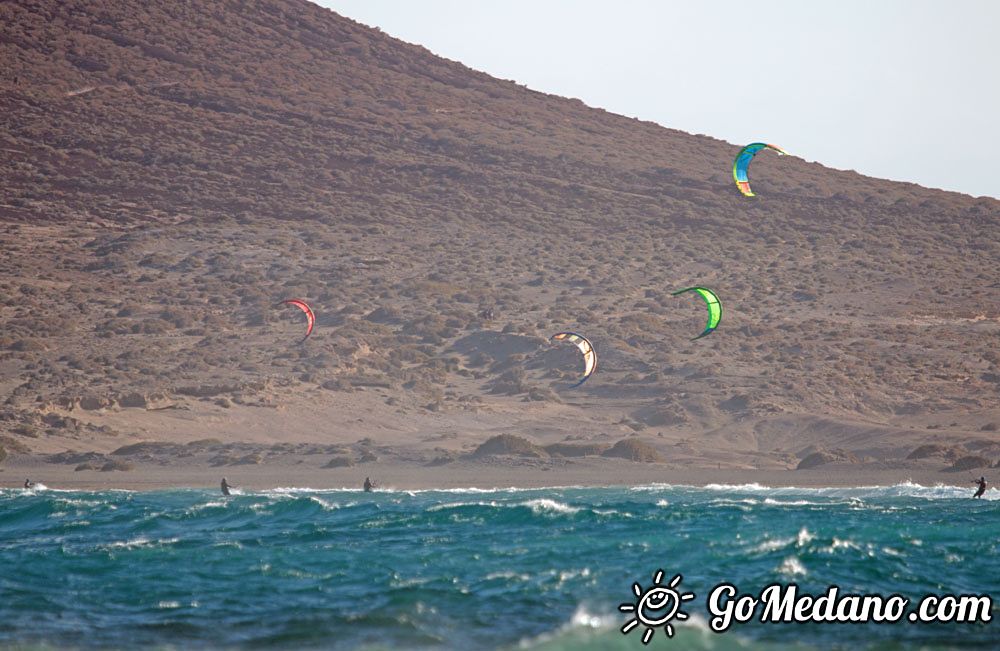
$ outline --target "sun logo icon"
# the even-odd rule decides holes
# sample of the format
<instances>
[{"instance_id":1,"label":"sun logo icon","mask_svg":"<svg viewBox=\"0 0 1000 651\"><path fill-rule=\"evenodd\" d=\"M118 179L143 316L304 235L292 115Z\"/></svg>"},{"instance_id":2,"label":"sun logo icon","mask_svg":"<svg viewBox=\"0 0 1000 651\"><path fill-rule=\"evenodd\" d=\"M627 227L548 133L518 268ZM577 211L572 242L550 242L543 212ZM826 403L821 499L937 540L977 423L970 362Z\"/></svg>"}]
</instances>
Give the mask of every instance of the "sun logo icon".
<instances>
[{"instance_id":1,"label":"sun logo icon","mask_svg":"<svg viewBox=\"0 0 1000 651\"><path fill-rule=\"evenodd\" d=\"M619 605L619 611L633 613L633 617L622 626L621 633L627 634L641 623L646 629L641 640L644 645L649 643L653 636L655 628L662 626L668 638L674 636L674 628L669 622L674 619L683 621L688 618L688 614L680 610L682 603L695 598L695 593L680 593L677 589L682 580L682 575L676 574L666 586L662 585L664 573L662 569L655 572L653 585L644 591L638 582L633 584L633 591L637 599L636 603L623 603Z\"/></svg>"}]
</instances>

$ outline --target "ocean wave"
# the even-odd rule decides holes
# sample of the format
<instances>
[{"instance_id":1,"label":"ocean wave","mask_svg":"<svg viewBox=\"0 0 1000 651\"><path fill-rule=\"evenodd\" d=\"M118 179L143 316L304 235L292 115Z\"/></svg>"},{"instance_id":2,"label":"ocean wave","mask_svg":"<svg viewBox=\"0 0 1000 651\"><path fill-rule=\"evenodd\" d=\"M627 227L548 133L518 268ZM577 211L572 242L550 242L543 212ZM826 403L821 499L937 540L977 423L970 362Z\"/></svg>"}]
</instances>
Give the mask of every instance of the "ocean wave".
<instances>
[{"instance_id":1,"label":"ocean wave","mask_svg":"<svg viewBox=\"0 0 1000 651\"><path fill-rule=\"evenodd\" d=\"M554 513L570 515L578 513L581 509L552 499L544 498L540 498L517 504L517 506L523 506L528 507L534 514L550 513Z\"/></svg>"},{"instance_id":2,"label":"ocean wave","mask_svg":"<svg viewBox=\"0 0 1000 651\"><path fill-rule=\"evenodd\" d=\"M482 578L486 581L507 580L507 581L514 580L521 582L526 582L531 580L531 575L527 573L519 573L508 570L494 572L486 575Z\"/></svg>"},{"instance_id":3,"label":"ocean wave","mask_svg":"<svg viewBox=\"0 0 1000 651\"><path fill-rule=\"evenodd\" d=\"M551 498L538 498L524 501L510 502L492 500L488 501L467 501L436 504L426 508L426 512L432 512L471 507L479 507L500 509L526 508L536 515L554 514L563 515L572 515L582 512L583 508L570 505ZM609 515L617 513L617 511L593 509L590 511L603 515Z\"/></svg>"},{"instance_id":4,"label":"ocean wave","mask_svg":"<svg viewBox=\"0 0 1000 651\"><path fill-rule=\"evenodd\" d=\"M578 605L568 620L552 631L521 640L517 646L521 649L544 651L572 651L643 648L640 635L622 635L620 628L624 621L620 614L611 614L586 606ZM707 619L699 614L689 611L687 620L674 620L672 624L675 630L674 639L669 643L672 648L706 651L719 648L734 649L746 648L742 640L726 640L711 632ZM666 639L665 633L658 628L654 636Z\"/></svg>"},{"instance_id":5,"label":"ocean wave","mask_svg":"<svg viewBox=\"0 0 1000 651\"><path fill-rule=\"evenodd\" d=\"M709 483L702 487L704 490L732 492L738 491L749 492L756 492L771 491L775 489L757 483L735 484L737 485ZM691 488L699 488L696 486L684 486Z\"/></svg>"},{"instance_id":6,"label":"ocean wave","mask_svg":"<svg viewBox=\"0 0 1000 651\"><path fill-rule=\"evenodd\" d=\"M105 544L97 545L97 549L104 551L114 551L129 550L145 548L159 548L173 545L180 542L180 538L172 538L153 540L143 537L138 537L133 539L124 541L117 541Z\"/></svg>"},{"instance_id":7,"label":"ocean wave","mask_svg":"<svg viewBox=\"0 0 1000 651\"><path fill-rule=\"evenodd\" d=\"M771 539L766 539L751 549L750 551L756 553L765 553L782 549L786 547L793 546L800 548L804 547L815 539L815 535L806 528L804 526L795 537Z\"/></svg>"},{"instance_id":8,"label":"ocean wave","mask_svg":"<svg viewBox=\"0 0 1000 651\"><path fill-rule=\"evenodd\" d=\"M614 608L633 597L632 580L645 584L658 567L685 575L684 587L700 595L669 642L660 628L650 647L711 650L778 648L813 640L819 647L865 647L873 631L863 626L802 633L799 627L777 627L763 632L751 625L725 636L707 632L705 622L696 618L709 585L724 579L746 589L765 580L810 583L846 582L858 590L915 595L945 591L987 591L999 565L990 545L1000 529L990 505L972 501L844 496L855 489L708 490L690 487L641 492L621 487L586 489L405 493L362 495L359 490L295 490L225 498L206 490L144 492L127 498L103 492L0 499L0 563L25 571L8 573L0 617L12 638L64 640L64 622L72 622L95 648L169 645L175 630L159 627L182 619L190 629L189 646L208 648L337 646L356 649L366 639L379 648L465 648L475 651L506 649L518 644L537 650L642 649L641 635L619 633L625 617ZM933 627L906 628L912 647L926 648L940 638ZM990 629L968 629L963 634L991 649ZM911 484L877 489L882 493L938 491ZM39 603L65 613L65 620L38 618ZM72 512L76 508L87 511L85 518L48 519L50 512ZM196 609L184 595L195 595L206 607Z\"/></svg>"},{"instance_id":9,"label":"ocean wave","mask_svg":"<svg viewBox=\"0 0 1000 651\"><path fill-rule=\"evenodd\" d=\"M829 545L817 548L817 552L831 554L835 553L839 550L857 550L862 549L860 545L852 540L848 539L844 540L834 537L832 541Z\"/></svg>"},{"instance_id":10,"label":"ocean wave","mask_svg":"<svg viewBox=\"0 0 1000 651\"><path fill-rule=\"evenodd\" d=\"M436 504L426 508L426 512L433 512L471 507L486 507L495 508L500 506L500 502L492 501L487 502L483 501L470 502L472 501L465 501L461 502L457 502Z\"/></svg>"},{"instance_id":11,"label":"ocean wave","mask_svg":"<svg viewBox=\"0 0 1000 651\"><path fill-rule=\"evenodd\" d=\"M339 504L332 502L327 501L313 495L309 497L311 501L320 505L322 509L328 511L341 508Z\"/></svg>"},{"instance_id":12,"label":"ocean wave","mask_svg":"<svg viewBox=\"0 0 1000 651\"><path fill-rule=\"evenodd\" d=\"M929 499L966 499L972 496L973 490L970 486L939 483L928 486L909 481L888 485L872 485L829 487L768 486L757 483L733 484L722 484L712 483L702 486L683 484L668 484L658 483L628 487L630 492L652 492L677 490L723 492L735 494L744 493L757 494L766 493L772 501L776 497L815 496L846 499L859 504L864 504L861 498L911 497ZM994 487L987 490L983 497L985 501L1000 500L1000 489ZM816 504L825 506L830 503Z\"/></svg>"},{"instance_id":13,"label":"ocean wave","mask_svg":"<svg viewBox=\"0 0 1000 651\"><path fill-rule=\"evenodd\" d=\"M790 556L785 559L776 571L781 574L787 576L803 576L807 574L807 570L806 569L798 558L794 556Z\"/></svg>"},{"instance_id":14,"label":"ocean wave","mask_svg":"<svg viewBox=\"0 0 1000 651\"><path fill-rule=\"evenodd\" d=\"M228 502L220 499L221 500L213 500L205 503L192 505L184 509L184 513L188 515L211 509L223 509L228 506ZM162 514L153 514L153 516L158 516Z\"/></svg>"},{"instance_id":15,"label":"ocean wave","mask_svg":"<svg viewBox=\"0 0 1000 651\"><path fill-rule=\"evenodd\" d=\"M554 630L529 638L522 639L517 646L522 649L560 648L564 647L555 643L564 640L567 644L565 648L579 647L593 633L601 631L610 632L617 626L620 618L614 615L593 612L586 606L578 605L569 619ZM580 639L582 632L584 640Z\"/></svg>"}]
</instances>

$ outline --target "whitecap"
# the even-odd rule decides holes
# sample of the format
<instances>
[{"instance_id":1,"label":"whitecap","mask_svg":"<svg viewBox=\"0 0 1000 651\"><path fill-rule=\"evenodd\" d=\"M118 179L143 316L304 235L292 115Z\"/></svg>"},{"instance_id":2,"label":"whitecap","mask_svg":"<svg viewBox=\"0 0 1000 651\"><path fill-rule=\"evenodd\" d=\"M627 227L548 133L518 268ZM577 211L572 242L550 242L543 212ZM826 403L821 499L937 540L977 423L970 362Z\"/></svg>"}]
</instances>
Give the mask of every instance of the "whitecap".
<instances>
[{"instance_id":1,"label":"whitecap","mask_svg":"<svg viewBox=\"0 0 1000 651\"><path fill-rule=\"evenodd\" d=\"M518 505L525 506L531 509L533 513L538 514L547 513L574 514L580 511L581 509L558 501L547 498L540 498L521 503Z\"/></svg>"},{"instance_id":2,"label":"whitecap","mask_svg":"<svg viewBox=\"0 0 1000 651\"><path fill-rule=\"evenodd\" d=\"M227 502L222 500L218 500L216 501L210 501L206 503L193 505L184 510L184 514L192 514L206 509L226 507ZM163 514L155 514L159 516Z\"/></svg>"},{"instance_id":3,"label":"whitecap","mask_svg":"<svg viewBox=\"0 0 1000 651\"><path fill-rule=\"evenodd\" d=\"M798 558L792 556L785 559L777 571L782 574L789 576L803 575L807 574L806 568L801 563Z\"/></svg>"},{"instance_id":4,"label":"whitecap","mask_svg":"<svg viewBox=\"0 0 1000 651\"><path fill-rule=\"evenodd\" d=\"M674 622L674 625L679 628L691 628L705 634L710 634L714 635L712 632L707 619L698 613L687 613L688 615L687 620L678 620Z\"/></svg>"},{"instance_id":5,"label":"whitecap","mask_svg":"<svg viewBox=\"0 0 1000 651\"><path fill-rule=\"evenodd\" d=\"M780 539L769 539L765 540L749 550L755 553L764 553L778 550L791 545L796 540L792 538L782 538Z\"/></svg>"},{"instance_id":6,"label":"whitecap","mask_svg":"<svg viewBox=\"0 0 1000 651\"><path fill-rule=\"evenodd\" d=\"M129 550L141 548L152 548L173 545L181 540L177 538L161 539L152 541L144 537L138 537L133 539L125 541L119 541L97 546L104 551L121 550Z\"/></svg>"},{"instance_id":7,"label":"whitecap","mask_svg":"<svg viewBox=\"0 0 1000 651\"><path fill-rule=\"evenodd\" d=\"M832 554L841 549L852 549L857 550L861 548L860 545L849 539L844 540L834 537L832 542L829 546L821 547L818 552Z\"/></svg>"},{"instance_id":8,"label":"whitecap","mask_svg":"<svg viewBox=\"0 0 1000 651\"><path fill-rule=\"evenodd\" d=\"M764 498L763 504L771 506L825 506L830 503L823 503L806 500L790 500L786 501L769 498Z\"/></svg>"},{"instance_id":9,"label":"whitecap","mask_svg":"<svg viewBox=\"0 0 1000 651\"><path fill-rule=\"evenodd\" d=\"M531 576L526 573L519 573L508 571L503 571L499 572L494 572L486 575L483 579L489 581L502 579L505 580L515 580L526 582L530 580Z\"/></svg>"},{"instance_id":10,"label":"whitecap","mask_svg":"<svg viewBox=\"0 0 1000 651\"><path fill-rule=\"evenodd\" d=\"M583 606L578 606L574 612L570 620L569 625L573 627L585 627L595 629L613 626L617 621L610 616L594 614L590 612Z\"/></svg>"},{"instance_id":11,"label":"whitecap","mask_svg":"<svg viewBox=\"0 0 1000 651\"><path fill-rule=\"evenodd\" d=\"M336 510L340 508L339 504L333 502L329 502L318 497L314 496L310 496L309 499L314 502L320 505L323 509L327 511Z\"/></svg>"},{"instance_id":12,"label":"whitecap","mask_svg":"<svg viewBox=\"0 0 1000 651\"><path fill-rule=\"evenodd\" d=\"M589 567L585 567L580 570L567 570L559 571L557 576L558 578L557 587L561 587L567 581L578 578L589 578L591 574Z\"/></svg>"},{"instance_id":13,"label":"whitecap","mask_svg":"<svg viewBox=\"0 0 1000 651\"><path fill-rule=\"evenodd\" d=\"M720 491L725 491L729 492L736 491L757 492L764 491L773 491L774 489L754 482L752 483L734 485L728 484L706 484L704 487L705 490Z\"/></svg>"},{"instance_id":14,"label":"whitecap","mask_svg":"<svg viewBox=\"0 0 1000 651\"><path fill-rule=\"evenodd\" d=\"M778 550L793 545L799 547L803 547L813 540L815 536L804 526L794 538L785 538L765 539L749 550L756 553L764 553Z\"/></svg>"},{"instance_id":15,"label":"whitecap","mask_svg":"<svg viewBox=\"0 0 1000 651\"><path fill-rule=\"evenodd\" d=\"M492 502L452 502L446 503L436 504L426 508L426 512L434 512L443 510L447 510L471 506L495 506L496 504Z\"/></svg>"}]
</instances>

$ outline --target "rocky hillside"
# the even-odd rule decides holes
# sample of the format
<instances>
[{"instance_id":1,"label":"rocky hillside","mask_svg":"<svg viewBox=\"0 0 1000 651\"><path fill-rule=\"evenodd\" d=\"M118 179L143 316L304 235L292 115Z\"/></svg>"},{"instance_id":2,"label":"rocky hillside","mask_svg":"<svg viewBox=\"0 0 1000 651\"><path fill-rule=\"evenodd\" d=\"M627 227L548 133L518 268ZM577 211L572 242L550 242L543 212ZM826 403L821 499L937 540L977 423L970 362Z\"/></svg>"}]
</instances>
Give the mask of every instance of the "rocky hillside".
<instances>
[{"instance_id":1,"label":"rocky hillside","mask_svg":"<svg viewBox=\"0 0 1000 651\"><path fill-rule=\"evenodd\" d=\"M5 400L0 427L9 446L43 449L48 439L178 435L155 414L182 407L208 422L234 408L278 408L304 399L320 414L364 403L424 431L475 427L475 414L530 412L541 428L637 431L675 443L696 459L724 446L778 455L799 451L798 435L807 429L829 446L879 457L937 438L977 444L1000 440L1000 202L874 179L790 157L759 156L752 171L756 199L740 197L729 173L737 145L625 118L487 76L300 0L185 2L17 0L0 4L0 392ZM599 372L579 390L565 390L582 366L572 350L548 348L545 338L563 328L587 333L599 351ZM691 342L704 323L704 307L693 296L671 297L669 292L695 283L716 289L727 310L719 331ZM274 304L293 295L309 300L319 315L315 334L301 347L302 314ZM115 415L130 409L144 412L141 433ZM294 439L297 415L289 409L283 425Z\"/></svg>"}]
</instances>

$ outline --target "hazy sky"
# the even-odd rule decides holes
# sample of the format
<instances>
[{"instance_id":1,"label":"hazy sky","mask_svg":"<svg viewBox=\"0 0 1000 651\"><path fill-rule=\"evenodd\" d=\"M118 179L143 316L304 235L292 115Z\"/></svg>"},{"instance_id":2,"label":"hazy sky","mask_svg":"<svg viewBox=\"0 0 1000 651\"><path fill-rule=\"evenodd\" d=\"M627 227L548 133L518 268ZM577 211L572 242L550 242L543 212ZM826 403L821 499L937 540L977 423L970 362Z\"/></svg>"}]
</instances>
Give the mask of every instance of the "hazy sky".
<instances>
[{"instance_id":1,"label":"hazy sky","mask_svg":"<svg viewBox=\"0 0 1000 651\"><path fill-rule=\"evenodd\" d=\"M993 162L1000 152L1000 0L842 0L831 2L788 0L722 0L677 2L629 0L320 0L320 4L358 21L500 78L512 79L535 90L583 99L587 104L690 132L712 135L734 143L769 141L802 158L878 177L916 182L923 185L1000 198L1000 167Z\"/></svg>"}]
</instances>

